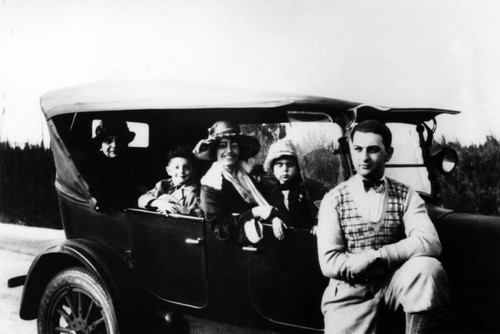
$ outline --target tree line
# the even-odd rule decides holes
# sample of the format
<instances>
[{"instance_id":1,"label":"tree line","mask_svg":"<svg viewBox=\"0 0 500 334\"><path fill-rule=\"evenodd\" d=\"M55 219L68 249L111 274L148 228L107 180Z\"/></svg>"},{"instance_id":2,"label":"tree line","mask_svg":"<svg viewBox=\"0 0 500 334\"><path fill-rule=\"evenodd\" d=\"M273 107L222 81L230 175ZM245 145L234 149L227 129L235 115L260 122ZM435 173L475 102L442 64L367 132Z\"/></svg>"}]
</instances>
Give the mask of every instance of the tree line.
<instances>
[{"instance_id":1,"label":"tree line","mask_svg":"<svg viewBox=\"0 0 500 334\"><path fill-rule=\"evenodd\" d=\"M0 222L52 228L61 228L57 197L54 185L55 175L55 169L51 151L40 145L25 144L24 147L13 146L7 142L0 142ZM439 194L440 201L443 206L461 212L491 215L499 215L500 197L500 143L498 139L490 135L483 144L465 146L457 142L449 142L442 138L440 142L435 144L436 149L442 146L451 147L457 151L459 158L459 163L456 169L449 175L439 175L438 179L441 187Z\"/></svg>"},{"instance_id":2,"label":"tree line","mask_svg":"<svg viewBox=\"0 0 500 334\"><path fill-rule=\"evenodd\" d=\"M55 168L51 151L39 145L24 144L24 147L13 146L7 142L0 142L0 222L42 227L62 228L59 212L57 197L54 185L55 175Z\"/></svg>"},{"instance_id":3,"label":"tree line","mask_svg":"<svg viewBox=\"0 0 500 334\"><path fill-rule=\"evenodd\" d=\"M500 215L499 209L500 205L500 141L494 136L488 135L484 143L477 145L462 146L458 141L449 142L442 138L437 146L445 146L453 148L457 151L459 159L459 163L456 169L449 175L444 176L442 175L438 178L441 188L439 195L443 206L462 212L490 215Z\"/></svg>"}]
</instances>

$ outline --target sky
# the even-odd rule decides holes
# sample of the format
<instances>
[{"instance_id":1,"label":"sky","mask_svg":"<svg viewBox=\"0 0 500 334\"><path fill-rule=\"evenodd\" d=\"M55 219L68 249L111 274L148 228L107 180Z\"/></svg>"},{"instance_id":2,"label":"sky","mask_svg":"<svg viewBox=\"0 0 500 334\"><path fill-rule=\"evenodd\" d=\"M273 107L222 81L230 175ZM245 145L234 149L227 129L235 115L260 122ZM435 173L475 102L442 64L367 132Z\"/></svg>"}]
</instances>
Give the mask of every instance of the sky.
<instances>
[{"instance_id":1,"label":"sky","mask_svg":"<svg viewBox=\"0 0 500 334\"><path fill-rule=\"evenodd\" d=\"M481 144L487 135L500 136L500 114L496 111L500 105L500 1L494 0L380 0L346 1L324 0L1 0L0 69L0 140L16 143L48 141L48 134L39 106L39 96L48 91L82 83L112 79L163 79L227 85L273 91L324 96L389 107L425 107L449 109L461 111L459 116L439 115L437 135L466 144Z\"/></svg>"}]
</instances>

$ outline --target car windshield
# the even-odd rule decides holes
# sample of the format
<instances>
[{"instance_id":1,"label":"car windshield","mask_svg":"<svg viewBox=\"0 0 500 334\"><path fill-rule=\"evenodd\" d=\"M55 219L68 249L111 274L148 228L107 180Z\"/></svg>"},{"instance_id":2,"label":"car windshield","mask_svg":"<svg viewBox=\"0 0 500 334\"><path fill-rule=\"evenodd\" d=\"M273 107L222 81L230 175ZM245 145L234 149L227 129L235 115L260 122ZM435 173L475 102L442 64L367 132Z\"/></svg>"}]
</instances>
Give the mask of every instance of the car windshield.
<instances>
[{"instance_id":1,"label":"car windshield","mask_svg":"<svg viewBox=\"0 0 500 334\"><path fill-rule=\"evenodd\" d=\"M422 150L420 146L419 135L414 124L392 123L387 124L391 131L393 136L392 145L394 149L394 153L386 168L386 176L393 178L411 186L416 190L427 194L431 194L431 185L428 170L424 163Z\"/></svg>"},{"instance_id":2,"label":"car windshield","mask_svg":"<svg viewBox=\"0 0 500 334\"><path fill-rule=\"evenodd\" d=\"M347 174L343 167L342 158L342 154L334 154L338 145L338 141L342 134L341 128L336 123L322 122L294 122L290 123L284 123L248 124L242 125L242 132L258 137L261 144L261 149L258 155L249 161L253 165L264 164L265 159L269 150L269 146L280 139L288 139L294 144L298 154L299 163L303 178L315 181L320 183L327 189L331 189L340 182L346 179Z\"/></svg>"},{"instance_id":3,"label":"car windshield","mask_svg":"<svg viewBox=\"0 0 500 334\"><path fill-rule=\"evenodd\" d=\"M242 126L243 132L257 136L262 144L262 148L257 156L250 161L252 165L263 164L270 145L280 139L286 138L291 140L295 145L299 155L299 162L303 177L321 182L328 190L349 177L349 171L344 169L343 158L342 154L333 154L338 147L338 140L343 136L339 124L326 122L299 122L285 123L247 124ZM419 192L430 194L432 190L428 170L425 164L416 126L412 124L394 123L387 123L393 135L394 154L386 169L386 175L409 185Z\"/></svg>"}]
</instances>

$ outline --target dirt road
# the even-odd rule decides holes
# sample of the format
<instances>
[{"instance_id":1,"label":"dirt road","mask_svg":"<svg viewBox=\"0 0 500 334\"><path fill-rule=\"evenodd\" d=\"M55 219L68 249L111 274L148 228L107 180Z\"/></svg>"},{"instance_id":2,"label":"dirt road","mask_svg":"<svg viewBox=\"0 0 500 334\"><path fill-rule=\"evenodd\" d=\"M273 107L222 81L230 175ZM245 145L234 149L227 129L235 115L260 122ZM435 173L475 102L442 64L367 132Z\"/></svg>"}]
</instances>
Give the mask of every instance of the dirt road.
<instances>
[{"instance_id":1,"label":"dirt road","mask_svg":"<svg viewBox=\"0 0 500 334\"><path fill-rule=\"evenodd\" d=\"M37 327L36 320L27 321L19 319L19 310L23 287L7 288L7 282L9 278L26 274L32 262L36 255L49 246L56 243L64 238L64 232L60 230L55 230L20 226L0 223L0 334L33 334L37 333ZM242 328L237 326L196 319L190 317L190 329L192 334L225 334L230 333L251 334L255 333L255 330ZM272 332L258 332L261 333L276 334Z\"/></svg>"},{"instance_id":2,"label":"dirt road","mask_svg":"<svg viewBox=\"0 0 500 334\"><path fill-rule=\"evenodd\" d=\"M7 334L33 334L37 332L36 327L36 320L28 321L21 320L19 317L19 309L22 292L23 287L7 288L7 280L12 277L26 274L33 260L38 253L50 245L64 238L64 233L60 230L45 229L20 226L0 223L0 321L0 332Z\"/></svg>"}]
</instances>

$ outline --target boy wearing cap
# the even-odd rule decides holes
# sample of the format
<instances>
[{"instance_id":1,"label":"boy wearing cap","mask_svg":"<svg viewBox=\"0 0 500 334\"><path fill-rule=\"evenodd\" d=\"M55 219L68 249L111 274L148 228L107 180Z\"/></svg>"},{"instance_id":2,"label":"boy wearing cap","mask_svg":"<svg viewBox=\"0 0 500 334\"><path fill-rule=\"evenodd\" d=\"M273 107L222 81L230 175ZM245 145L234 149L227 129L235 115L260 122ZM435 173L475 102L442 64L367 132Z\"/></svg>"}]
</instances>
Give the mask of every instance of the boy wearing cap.
<instances>
[{"instance_id":1,"label":"boy wearing cap","mask_svg":"<svg viewBox=\"0 0 500 334\"><path fill-rule=\"evenodd\" d=\"M264 164L267 171L274 176L272 180L264 179L268 182L263 182L263 186L269 203L277 209L278 215L285 224L281 224L277 221L273 221L273 229L276 235L284 235L282 230L289 227L296 228L311 229L313 225L308 204L299 166L297 153L294 146L290 140L282 139L271 145Z\"/></svg>"},{"instance_id":2,"label":"boy wearing cap","mask_svg":"<svg viewBox=\"0 0 500 334\"><path fill-rule=\"evenodd\" d=\"M199 207L199 188L194 179L194 155L188 147L182 146L174 148L168 152L168 158L166 171L170 178L159 181L154 188L143 194L138 201L138 207L149 209L154 209L166 215L173 213L187 214L201 216L201 210Z\"/></svg>"},{"instance_id":3,"label":"boy wearing cap","mask_svg":"<svg viewBox=\"0 0 500 334\"><path fill-rule=\"evenodd\" d=\"M384 176L386 162L390 160L393 152L391 145L392 135L386 125L374 120L367 120L355 126L351 133L353 162L357 173L347 181L341 183L326 195L321 203L317 235L320 266L324 275L330 278L330 283L323 295L322 307L325 323L325 333L376 333L382 304L394 311L402 307L406 315L406 333L422 333L431 325L437 309L444 308L448 298L446 273L437 258L441 252L441 245L436 231L427 214L424 201L408 186Z\"/></svg>"}]
</instances>

